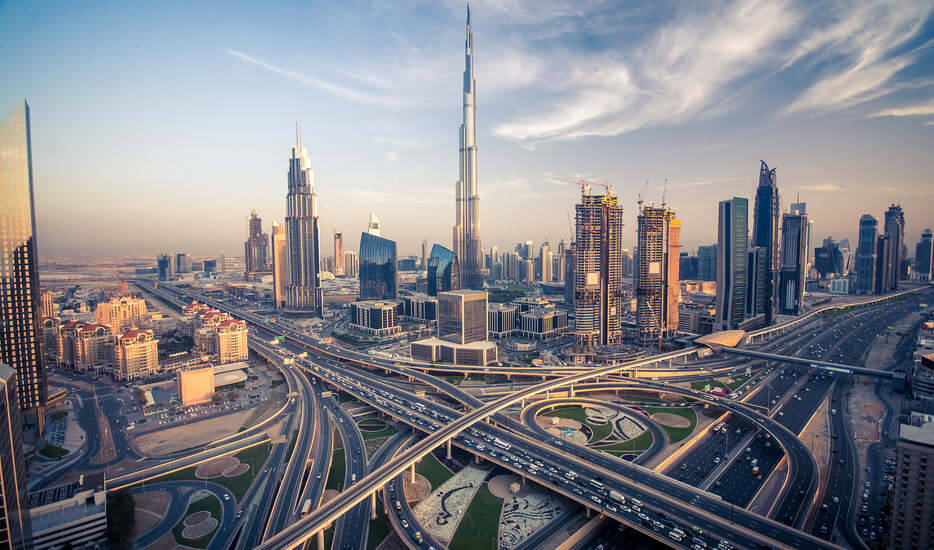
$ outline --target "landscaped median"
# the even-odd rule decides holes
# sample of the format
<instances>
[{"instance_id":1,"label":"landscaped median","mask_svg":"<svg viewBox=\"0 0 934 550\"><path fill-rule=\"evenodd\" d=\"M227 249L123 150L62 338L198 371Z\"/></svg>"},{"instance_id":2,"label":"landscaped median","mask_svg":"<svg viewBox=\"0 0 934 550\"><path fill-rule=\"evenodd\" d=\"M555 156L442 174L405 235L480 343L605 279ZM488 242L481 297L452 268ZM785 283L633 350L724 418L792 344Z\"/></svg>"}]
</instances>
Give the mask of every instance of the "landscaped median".
<instances>
[{"instance_id":1,"label":"landscaped median","mask_svg":"<svg viewBox=\"0 0 934 550\"><path fill-rule=\"evenodd\" d=\"M239 500L244 496L255 477L255 472L263 467L271 450L272 443L266 442L243 450L231 455L220 457L201 464L170 473L145 482L151 484L174 481L210 481L226 488ZM143 484L139 482L133 486Z\"/></svg>"},{"instance_id":2,"label":"landscaped median","mask_svg":"<svg viewBox=\"0 0 934 550\"><path fill-rule=\"evenodd\" d=\"M197 491L191 498L184 516L180 522L174 526L172 533L177 543L184 546L203 549L208 547L220 524L222 516L222 506L217 496L208 491Z\"/></svg>"},{"instance_id":3,"label":"landscaped median","mask_svg":"<svg viewBox=\"0 0 934 550\"><path fill-rule=\"evenodd\" d=\"M59 459L70 453L68 450L52 444L46 443L44 447L39 451L39 454L47 458L54 459Z\"/></svg>"},{"instance_id":4,"label":"landscaped median","mask_svg":"<svg viewBox=\"0 0 934 550\"><path fill-rule=\"evenodd\" d=\"M690 435L694 430L697 424L697 417L695 412L692 408L686 407L675 408L659 407L643 407L650 414L652 419L660 425L668 435L669 443L676 443L681 441Z\"/></svg>"}]
</instances>

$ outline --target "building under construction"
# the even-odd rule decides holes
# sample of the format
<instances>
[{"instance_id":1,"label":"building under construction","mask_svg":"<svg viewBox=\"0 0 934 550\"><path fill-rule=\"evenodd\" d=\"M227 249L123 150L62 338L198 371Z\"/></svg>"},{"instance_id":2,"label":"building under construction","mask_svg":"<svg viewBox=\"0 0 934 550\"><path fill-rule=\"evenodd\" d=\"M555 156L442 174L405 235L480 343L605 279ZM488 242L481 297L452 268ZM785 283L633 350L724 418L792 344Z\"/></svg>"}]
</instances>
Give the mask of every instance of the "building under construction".
<instances>
[{"instance_id":1,"label":"building under construction","mask_svg":"<svg viewBox=\"0 0 934 550\"><path fill-rule=\"evenodd\" d=\"M680 241L681 222L670 209L664 207L644 206L640 205L641 209L638 219L638 241L637 265L634 271L634 281L637 309L636 321L638 338L643 344L660 343L662 338L668 336L678 329L678 305L680 296L679 273Z\"/></svg>"},{"instance_id":2,"label":"building under construction","mask_svg":"<svg viewBox=\"0 0 934 550\"><path fill-rule=\"evenodd\" d=\"M606 185L606 193L602 195L589 194L589 185L582 185L581 202L576 205L576 223L574 255L574 307L579 345L590 347L597 345L618 345L622 339L621 317L623 310L622 268L621 255L622 249L623 209L610 186Z\"/></svg>"}]
</instances>

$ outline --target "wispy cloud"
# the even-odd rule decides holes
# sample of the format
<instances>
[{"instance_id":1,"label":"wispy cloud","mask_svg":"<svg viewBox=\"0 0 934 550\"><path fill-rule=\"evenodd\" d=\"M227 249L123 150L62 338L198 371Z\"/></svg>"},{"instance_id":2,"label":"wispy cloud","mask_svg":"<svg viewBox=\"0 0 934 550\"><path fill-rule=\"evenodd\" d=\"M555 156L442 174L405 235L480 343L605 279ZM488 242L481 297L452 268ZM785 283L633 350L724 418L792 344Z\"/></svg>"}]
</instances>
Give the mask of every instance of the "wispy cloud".
<instances>
[{"instance_id":1,"label":"wispy cloud","mask_svg":"<svg viewBox=\"0 0 934 550\"><path fill-rule=\"evenodd\" d=\"M831 192L844 191L847 189L834 182L826 182L828 183L807 185L796 186L795 189L798 189L815 192Z\"/></svg>"},{"instance_id":2,"label":"wispy cloud","mask_svg":"<svg viewBox=\"0 0 934 550\"><path fill-rule=\"evenodd\" d=\"M399 155L397 151L393 150L390 150L385 156L385 160L390 162L399 160Z\"/></svg>"},{"instance_id":3,"label":"wispy cloud","mask_svg":"<svg viewBox=\"0 0 934 550\"><path fill-rule=\"evenodd\" d=\"M233 57L260 67L268 71L291 79L304 84L329 93L349 101L366 104L389 107L401 106L401 102L393 97L380 94L373 94L353 88L337 84L297 71L284 68L236 50L227 48L227 53Z\"/></svg>"},{"instance_id":4,"label":"wispy cloud","mask_svg":"<svg viewBox=\"0 0 934 550\"><path fill-rule=\"evenodd\" d=\"M873 117L884 117L888 116L899 117L913 116L930 115L934 115L934 100L928 101L930 102L920 104L886 109L879 111L871 115ZM926 123L930 124L931 122Z\"/></svg>"}]
</instances>

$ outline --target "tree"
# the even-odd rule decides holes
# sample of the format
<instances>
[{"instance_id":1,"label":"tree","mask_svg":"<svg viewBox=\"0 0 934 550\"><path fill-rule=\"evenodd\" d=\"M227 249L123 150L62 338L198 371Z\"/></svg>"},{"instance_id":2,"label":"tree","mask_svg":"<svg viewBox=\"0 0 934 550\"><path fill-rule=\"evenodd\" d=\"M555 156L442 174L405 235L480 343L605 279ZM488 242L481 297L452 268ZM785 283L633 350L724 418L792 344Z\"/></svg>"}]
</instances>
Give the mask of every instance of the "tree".
<instances>
[{"instance_id":1,"label":"tree","mask_svg":"<svg viewBox=\"0 0 934 550\"><path fill-rule=\"evenodd\" d=\"M132 550L133 534L135 526L135 502L129 487L109 493L107 497L107 534L110 547L114 550Z\"/></svg>"}]
</instances>

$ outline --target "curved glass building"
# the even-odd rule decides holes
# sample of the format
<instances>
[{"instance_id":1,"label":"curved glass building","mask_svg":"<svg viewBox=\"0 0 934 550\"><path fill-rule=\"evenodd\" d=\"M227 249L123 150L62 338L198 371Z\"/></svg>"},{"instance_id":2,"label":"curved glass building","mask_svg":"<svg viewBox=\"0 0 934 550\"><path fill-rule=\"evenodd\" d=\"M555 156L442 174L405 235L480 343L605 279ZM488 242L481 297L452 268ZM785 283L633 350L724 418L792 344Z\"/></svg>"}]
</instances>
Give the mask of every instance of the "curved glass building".
<instances>
[{"instance_id":1,"label":"curved glass building","mask_svg":"<svg viewBox=\"0 0 934 550\"><path fill-rule=\"evenodd\" d=\"M432 296L437 296L438 292L456 290L460 290L460 273L458 261L456 254L449 249L438 244L434 244L431 251L428 261L427 273L428 283L428 294Z\"/></svg>"},{"instance_id":2,"label":"curved glass building","mask_svg":"<svg viewBox=\"0 0 934 550\"><path fill-rule=\"evenodd\" d=\"M359 284L361 300L384 300L397 298L397 262L396 243L391 240L364 232L361 236L359 252Z\"/></svg>"}]
</instances>

